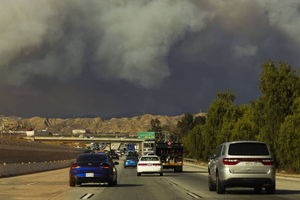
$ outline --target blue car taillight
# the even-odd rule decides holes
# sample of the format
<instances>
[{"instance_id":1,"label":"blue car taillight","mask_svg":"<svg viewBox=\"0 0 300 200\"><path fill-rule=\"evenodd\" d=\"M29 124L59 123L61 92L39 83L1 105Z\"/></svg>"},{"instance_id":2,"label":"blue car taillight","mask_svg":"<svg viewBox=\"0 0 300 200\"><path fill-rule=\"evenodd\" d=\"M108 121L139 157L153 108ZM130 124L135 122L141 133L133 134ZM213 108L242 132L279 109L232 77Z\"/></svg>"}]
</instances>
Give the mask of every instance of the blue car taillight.
<instances>
[{"instance_id":1,"label":"blue car taillight","mask_svg":"<svg viewBox=\"0 0 300 200\"><path fill-rule=\"evenodd\" d=\"M110 168L110 165L106 163L104 163L99 166L102 168Z\"/></svg>"},{"instance_id":2,"label":"blue car taillight","mask_svg":"<svg viewBox=\"0 0 300 200\"><path fill-rule=\"evenodd\" d=\"M71 169L80 168L80 166L76 164L72 164L71 167Z\"/></svg>"}]
</instances>

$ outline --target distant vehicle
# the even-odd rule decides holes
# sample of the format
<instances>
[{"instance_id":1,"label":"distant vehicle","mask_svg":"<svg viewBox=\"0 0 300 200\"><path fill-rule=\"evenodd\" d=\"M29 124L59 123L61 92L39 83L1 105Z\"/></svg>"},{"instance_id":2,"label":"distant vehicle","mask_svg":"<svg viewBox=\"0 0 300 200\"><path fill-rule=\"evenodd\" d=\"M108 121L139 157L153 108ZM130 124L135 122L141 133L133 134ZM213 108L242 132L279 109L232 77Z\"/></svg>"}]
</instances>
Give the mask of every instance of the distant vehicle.
<instances>
[{"instance_id":1,"label":"distant vehicle","mask_svg":"<svg viewBox=\"0 0 300 200\"><path fill-rule=\"evenodd\" d=\"M127 144L126 148L126 152L131 151L135 151L135 144Z\"/></svg>"},{"instance_id":2,"label":"distant vehicle","mask_svg":"<svg viewBox=\"0 0 300 200\"><path fill-rule=\"evenodd\" d=\"M117 184L117 170L115 166L119 164L118 162L113 162L109 155L105 153L83 153L78 156L75 163L70 167L70 171L69 184L71 187L75 187L76 185L80 185L83 183L90 183L88 182L97 183L103 183L107 182L109 186L113 186Z\"/></svg>"},{"instance_id":3,"label":"distant vehicle","mask_svg":"<svg viewBox=\"0 0 300 200\"><path fill-rule=\"evenodd\" d=\"M124 168L129 167L136 167L138 162L138 158L135 156L127 156L125 160L124 161Z\"/></svg>"},{"instance_id":4,"label":"distant vehicle","mask_svg":"<svg viewBox=\"0 0 300 200\"><path fill-rule=\"evenodd\" d=\"M164 169L174 169L175 172L182 172L183 170L183 147L182 143L179 143L167 142L165 143L156 143L156 155L160 157L162 164Z\"/></svg>"},{"instance_id":5,"label":"distant vehicle","mask_svg":"<svg viewBox=\"0 0 300 200\"><path fill-rule=\"evenodd\" d=\"M251 141L236 141L234 142L230 142L224 143L220 145L215 155L211 156L208 165L208 171L209 175L208 179L209 191L215 191L219 194L225 193L227 187L253 187L256 192L260 192L265 187L266 192L272 194L275 192L275 170L273 158L270 152L270 150L267 144L261 142Z\"/></svg>"},{"instance_id":6,"label":"distant vehicle","mask_svg":"<svg viewBox=\"0 0 300 200\"><path fill-rule=\"evenodd\" d=\"M119 159L119 155L117 154L115 150L114 151L113 149L109 151L109 155L110 155L112 159Z\"/></svg>"},{"instance_id":7,"label":"distant vehicle","mask_svg":"<svg viewBox=\"0 0 300 200\"><path fill-rule=\"evenodd\" d=\"M137 166L137 176L141 176L142 173L159 173L161 177L162 175L163 177L163 171L162 164L158 156L149 156L145 155L147 156L142 156L139 160Z\"/></svg>"},{"instance_id":8,"label":"distant vehicle","mask_svg":"<svg viewBox=\"0 0 300 200\"><path fill-rule=\"evenodd\" d=\"M135 151L128 151L126 154L126 156L132 156L139 157L138 153Z\"/></svg>"}]
</instances>

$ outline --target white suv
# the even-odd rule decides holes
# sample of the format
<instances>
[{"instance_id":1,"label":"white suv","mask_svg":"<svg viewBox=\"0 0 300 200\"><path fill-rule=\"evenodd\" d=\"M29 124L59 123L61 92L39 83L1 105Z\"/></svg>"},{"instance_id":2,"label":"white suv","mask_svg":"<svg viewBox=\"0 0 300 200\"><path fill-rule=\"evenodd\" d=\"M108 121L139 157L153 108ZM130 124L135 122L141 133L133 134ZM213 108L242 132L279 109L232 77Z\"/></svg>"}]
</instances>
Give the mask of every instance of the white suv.
<instances>
[{"instance_id":1,"label":"white suv","mask_svg":"<svg viewBox=\"0 0 300 200\"><path fill-rule=\"evenodd\" d=\"M212 191L216 190L218 194L225 193L227 187L253 187L255 191L260 192L265 187L266 192L271 194L275 192L275 170L273 158L270 152L269 146L265 143L253 141L236 141L234 142L227 142L220 145L215 155L211 156L208 165L208 171L209 175L208 180L209 190Z\"/></svg>"}]
</instances>

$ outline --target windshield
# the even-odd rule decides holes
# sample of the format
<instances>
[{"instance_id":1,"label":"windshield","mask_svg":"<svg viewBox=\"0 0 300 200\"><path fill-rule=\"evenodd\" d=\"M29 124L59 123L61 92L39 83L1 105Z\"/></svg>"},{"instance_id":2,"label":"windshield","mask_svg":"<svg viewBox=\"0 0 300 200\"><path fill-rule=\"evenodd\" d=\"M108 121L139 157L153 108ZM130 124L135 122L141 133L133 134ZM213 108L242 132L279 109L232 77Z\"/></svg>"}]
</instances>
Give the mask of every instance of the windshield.
<instances>
[{"instance_id":1,"label":"windshield","mask_svg":"<svg viewBox=\"0 0 300 200\"><path fill-rule=\"evenodd\" d=\"M266 144L260 143L237 143L235 144L231 144L229 147L228 155L269 155L269 152Z\"/></svg>"},{"instance_id":2,"label":"windshield","mask_svg":"<svg viewBox=\"0 0 300 200\"><path fill-rule=\"evenodd\" d=\"M103 162L107 161L107 156L105 155L89 154L91 155L79 155L77 159L77 162Z\"/></svg>"},{"instance_id":3,"label":"windshield","mask_svg":"<svg viewBox=\"0 0 300 200\"><path fill-rule=\"evenodd\" d=\"M159 161L159 158L157 157L143 157L142 156L141 161Z\"/></svg>"}]
</instances>

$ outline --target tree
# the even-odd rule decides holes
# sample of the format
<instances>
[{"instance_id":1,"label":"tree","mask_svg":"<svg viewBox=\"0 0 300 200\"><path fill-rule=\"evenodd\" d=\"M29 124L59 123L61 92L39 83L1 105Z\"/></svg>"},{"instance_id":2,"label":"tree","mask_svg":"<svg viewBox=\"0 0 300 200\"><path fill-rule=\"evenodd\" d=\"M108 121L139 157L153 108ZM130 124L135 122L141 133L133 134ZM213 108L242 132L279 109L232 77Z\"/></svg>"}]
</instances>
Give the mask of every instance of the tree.
<instances>
[{"instance_id":1,"label":"tree","mask_svg":"<svg viewBox=\"0 0 300 200\"><path fill-rule=\"evenodd\" d=\"M179 139L182 140L182 139L188 132L190 130L194 127L194 118L192 114L186 113L182 118L179 122L178 120L177 127L179 131Z\"/></svg>"},{"instance_id":2,"label":"tree","mask_svg":"<svg viewBox=\"0 0 300 200\"><path fill-rule=\"evenodd\" d=\"M284 121L286 116L291 114L291 108L293 104L294 100L299 94L300 89L299 84L299 78L296 74L295 70L292 70L291 66L287 64L283 63L275 63L271 61L263 65L263 71L260 78L261 82L260 84L260 88L262 95L257 101L253 103L253 108L255 112L255 121L258 125L259 131L258 139L266 142L271 145L272 149L276 149L276 144L278 133L280 129L281 124Z\"/></svg>"},{"instance_id":3,"label":"tree","mask_svg":"<svg viewBox=\"0 0 300 200\"><path fill-rule=\"evenodd\" d=\"M213 101L208 110L206 123L205 126L205 136L206 144L210 144L207 150L207 155L208 154L212 153L217 145L228 139L227 134L228 128L231 129L229 128L233 125L230 125L231 121L235 121L239 117L239 113L238 108L234 103L235 97L229 90L226 91L217 93L217 99ZM222 130L223 127L223 132Z\"/></svg>"},{"instance_id":4,"label":"tree","mask_svg":"<svg viewBox=\"0 0 300 200\"><path fill-rule=\"evenodd\" d=\"M162 128L161 123L159 119L155 118L156 119L152 119L150 123L151 127L149 130L150 131L152 131L156 133L156 137L159 141L163 141L164 140L164 136L162 132Z\"/></svg>"}]
</instances>

